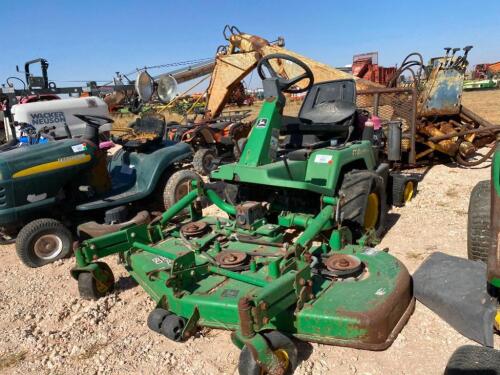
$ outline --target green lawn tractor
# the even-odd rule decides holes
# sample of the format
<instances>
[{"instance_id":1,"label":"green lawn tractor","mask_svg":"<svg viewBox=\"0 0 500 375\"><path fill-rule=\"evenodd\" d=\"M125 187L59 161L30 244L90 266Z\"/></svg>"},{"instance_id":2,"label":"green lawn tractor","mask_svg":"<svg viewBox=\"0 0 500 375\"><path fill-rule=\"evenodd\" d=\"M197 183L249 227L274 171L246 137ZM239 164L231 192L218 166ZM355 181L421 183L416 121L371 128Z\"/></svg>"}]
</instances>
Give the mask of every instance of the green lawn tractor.
<instances>
[{"instance_id":1,"label":"green lawn tractor","mask_svg":"<svg viewBox=\"0 0 500 375\"><path fill-rule=\"evenodd\" d=\"M469 260L447 255L439 252L430 255L413 276L415 296L463 335L486 346L493 347L493 332L500 329L500 240L500 138L496 146L496 152L493 157L491 180L479 182L471 193L468 216L468 254Z\"/></svg>"},{"instance_id":2,"label":"green lawn tractor","mask_svg":"<svg viewBox=\"0 0 500 375\"><path fill-rule=\"evenodd\" d=\"M221 166L212 173L212 179L226 182L235 188L232 201L220 197L213 189L213 183L192 182L193 189L159 217L148 224L132 225L119 231L84 241L76 251L76 266L71 270L83 298L100 298L114 287L114 275L101 258L118 253L130 274L158 304L148 317L148 327L174 341L182 341L194 335L200 326L232 330L232 342L241 349L239 374L291 374L298 363L298 350L290 337L308 341L372 350L382 350L390 346L412 313L414 304L409 273L402 263L386 252L372 247L382 229L386 209L389 172L387 164L377 164L376 155L379 151L370 140L349 141L356 115L354 82L345 80L313 85L313 76L306 64L288 55L269 55L259 62L258 71L263 80L266 98L238 162ZM300 118L288 118L281 116L285 100L282 92L298 92L294 85L302 79L309 80L307 97ZM270 61L277 58L302 67L304 74L286 80L276 74ZM201 215L200 202L203 197L227 214L227 218ZM279 142L280 132L302 140L295 148ZM178 215L188 210L189 218Z\"/></svg>"},{"instance_id":3,"label":"green lawn tractor","mask_svg":"<svg viewBox=\"0 0 500 375\"><path fill-rule=\"evenodd\" d=\"M189 146L181 143L177 144L161 139L164 132L165 123L145 118L136 123L137 130L144 126L149 134L158 134L147 142L134 140L123 143L123 147L108 160L106 150L99 149L98 128L110 120L103 117L83 115L75 115L88 124L82 138L61 140L0 153L0 225L4 238L15 238L17 253L23 263L30 267L38 267L64 257L71 253L77 225L92 220L105 221L108 225L102 224L107 229L117 229L129 222L148 221L149 214L140 211L149 208L163 211L179 196L185 193L192 179L198 176L192 172L182 171L174 173L191 154ZM85 226L85 233L98 234L102 228L95 222Z\"/></svg>"}]
</instances>

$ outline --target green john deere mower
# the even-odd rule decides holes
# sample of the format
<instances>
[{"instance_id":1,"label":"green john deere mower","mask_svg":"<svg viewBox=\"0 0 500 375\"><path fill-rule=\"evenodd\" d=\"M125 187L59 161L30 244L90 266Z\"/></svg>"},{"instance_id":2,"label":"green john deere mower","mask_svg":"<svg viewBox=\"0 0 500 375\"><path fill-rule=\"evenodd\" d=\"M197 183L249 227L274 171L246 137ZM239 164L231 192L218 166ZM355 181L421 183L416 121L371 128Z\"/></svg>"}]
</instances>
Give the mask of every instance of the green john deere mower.
<instances>
[{"instance_id":1,"label":"green john deere mower","mask_svg":"<svg viewBox=\"0 0 500 375\"><path fill-rule=\"evenodd\" d=\"M370 129L356 129L357 117L354 81L344 80L313 85L313 75L306 64L288 55L270 55L260 61L258 71L263 81L266 98L238 163L225 165L212 172L212 179L226 182L232 199L222 199L213 189L213 184L193 181L193 190L151 223L126 227L116 232L84 241L76 251L77 265L71 270L83 298L100 298L113 288L114 278L111 269L100 259L117 253L130 274L156 302L157 306L148 317L148 327L174 341L186 340L202 326L233 330L232 342L241 349L239 374L283 374L293 372L297 364L297 349L291 338L371 350L382 350L391 345L413 311L414 303L409 272L396 258L372 246L383 229L390 187L389 165L377 161L379 148L374 145ZM309 80L307 96L298 119L281 116L285 100L282 92L298 92L294 85L304 79ZM302 67L304 74L286 80L276 74L270 61L277 58ZM202 199L210 201L227 214L227 218L202 215L200 205ZM180 215L187 210L190 217Z\"/></svg>"}]
</instances>

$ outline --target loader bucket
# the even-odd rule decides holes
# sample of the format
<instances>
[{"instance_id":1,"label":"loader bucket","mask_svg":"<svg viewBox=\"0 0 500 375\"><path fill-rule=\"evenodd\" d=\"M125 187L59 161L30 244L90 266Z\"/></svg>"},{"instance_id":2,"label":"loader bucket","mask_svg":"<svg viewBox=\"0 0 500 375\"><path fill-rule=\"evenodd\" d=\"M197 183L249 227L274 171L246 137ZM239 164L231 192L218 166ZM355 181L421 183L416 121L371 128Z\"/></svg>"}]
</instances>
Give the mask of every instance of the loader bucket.
<instances>
[{"instance_id":1,"label":"loader bucket","mask_svg":"<svg viewBox=\"0 0 500 375\"><path fill-rule=\"evenodd\" d=\"M433 311L462 335L483 345L493 347L493 325L496 313L496 301L488 294L486 276L486 264L480 261L473 261L445 254L440 252L430 255L413 275L415 298Z\"/></svg>"}]
</instances>

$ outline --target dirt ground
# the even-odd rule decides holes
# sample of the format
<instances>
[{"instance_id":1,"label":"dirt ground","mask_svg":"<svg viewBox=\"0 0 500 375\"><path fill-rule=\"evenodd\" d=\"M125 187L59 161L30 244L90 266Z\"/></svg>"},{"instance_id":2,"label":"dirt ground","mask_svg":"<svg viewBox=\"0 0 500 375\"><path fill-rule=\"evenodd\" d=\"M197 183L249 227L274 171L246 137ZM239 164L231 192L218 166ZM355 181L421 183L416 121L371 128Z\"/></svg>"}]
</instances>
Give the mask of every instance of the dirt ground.
<instances>
[{"instance_id":1,"label":"dirt ground","mask_svg":"<svg viewBox=\"0 0 500 375\"><path fill-rule=\"evenodd\" d=\"M185 343L174 343L150 331L146 325L147 314L155 307L144 291L132 282L123 268L110 258L109 262L118 280L116 292L96 302L80 300L76 283L70 276L69 271L75 259L67 259L39 269L28 269L19 262L12 245L0 247L0 370L4 374L135 374L237 374L239 350L231 344L228 331L205 330ZM391 227L379 247L386 247L413 272L429 254L437 250L455 255L466 257L466 227L469 193L476 182L489 178L489 168L482 166L467 171L450 164L437 166L430 169L418 188L418 196L404 208L395 209L390 212ZM384 352L372 352L315 344L299 343L301 363L295 374L411 374L441 374L448 358L457 347L470 342L457 333L431 311L418 303L415 312L392 346ZM464 103L492 122L500 123L500 90L496 91L465 93Z\"/></svg>"}]
</instances>

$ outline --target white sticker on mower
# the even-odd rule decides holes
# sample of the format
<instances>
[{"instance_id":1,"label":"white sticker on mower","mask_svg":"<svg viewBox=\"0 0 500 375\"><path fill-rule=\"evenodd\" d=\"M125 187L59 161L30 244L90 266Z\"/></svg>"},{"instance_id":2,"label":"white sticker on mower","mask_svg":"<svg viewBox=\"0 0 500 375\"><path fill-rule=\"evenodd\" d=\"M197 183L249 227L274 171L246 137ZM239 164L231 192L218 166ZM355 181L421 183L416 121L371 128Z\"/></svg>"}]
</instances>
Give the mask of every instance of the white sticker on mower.
<instances>
[{"instance_id":1,"label":"white sticker on mower","mask_svg":"<svg viewBox=\"0 0 500 375\"><path fill-rule=\"evenodd\" d=\"M31 203L32 203L36 202L41 201L47 198L47 193L44 193L40 194L29 194L27 197L27 201Z\"/></svg>"},{"instance_id":2,"label":"white sticker on mower","mask_svg":"<svg viewBox=\"0 0 500 375\"><path fill-rule=\"evenodd\" d=\"M266 126L268 121L268 119L266 118L261 118L263 119L258 119L257 122L256 127L258 128L262 128Z\"/></svg>"},{"instance_id":3,"label":"white sticker on mower","mask_svg":"<svg viewBox=\"0 0 500 375\"><path fill-rule=\"evenodd\" d=\"M378 296L384 296L386 293L386 289L384 288L380 288L374 293Z\"/></svg>"},{"instance_id":4,"label":"white sticker on mower","mask_svg":"<svg viewBox=\"0 0 500 375\"><path fill-rule=\"evenodd\" d=\"M315 163L319 163L324 164L331 163L332 159L332 155L323 155L319 154L321 155L316 155L314 161Z\"/></svg>"},{"instance_id":5,"label":"white sticker on mower","mask_svg":"<svg viewBox=\"0 0 500 375\"><path fill-rule=\"evenodd\" d=\"M84 144L76 144L78 145L71 146L73 152L76 153L81 152L86 150L86 145Z\"/></svg>"},{"instance_id":6,"label":"white sticker on mower","mask_svg":"<svg viewBox=\"0 0 500 375\"><path fill-rule=\"evenodd\" d=\"M152 262L156 264L165 264L169 265L171 264L171 260L167 258L162 256L157 256L159 257L152 258Z\"/></svg>"}]
</instances>

